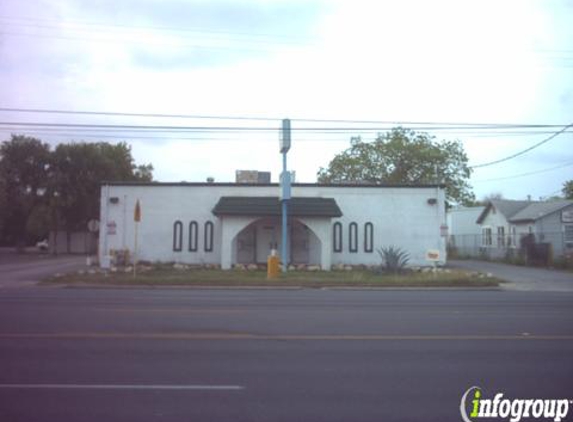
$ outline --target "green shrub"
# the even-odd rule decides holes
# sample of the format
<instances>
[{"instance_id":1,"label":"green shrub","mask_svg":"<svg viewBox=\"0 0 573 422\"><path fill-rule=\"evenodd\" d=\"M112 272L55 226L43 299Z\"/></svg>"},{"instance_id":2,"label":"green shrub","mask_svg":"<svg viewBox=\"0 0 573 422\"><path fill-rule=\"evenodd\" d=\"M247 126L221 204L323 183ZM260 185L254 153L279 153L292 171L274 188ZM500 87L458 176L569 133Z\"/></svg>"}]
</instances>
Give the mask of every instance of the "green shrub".
<instances>
[{"instance_id":1,"label":"green shrub","mask_svg":"<svg viewBox=\"0 0 573 422\"><path fill-rule=\"evenodd\" d=\"M390 246L378 249L377 251L380 256L382 261L381 268L384 272L396 274L401 273L405 268L408 263L410 258L408 253L397 247Z\"/></svg>"}]
</instances>

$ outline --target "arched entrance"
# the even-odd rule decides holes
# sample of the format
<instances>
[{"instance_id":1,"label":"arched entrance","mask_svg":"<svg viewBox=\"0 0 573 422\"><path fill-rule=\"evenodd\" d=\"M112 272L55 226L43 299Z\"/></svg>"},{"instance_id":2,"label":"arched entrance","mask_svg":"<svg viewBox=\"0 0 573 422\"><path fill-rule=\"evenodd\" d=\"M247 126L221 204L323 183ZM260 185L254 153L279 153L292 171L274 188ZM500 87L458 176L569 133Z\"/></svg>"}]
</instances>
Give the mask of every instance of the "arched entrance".
<instances>
[{"instance_id":1,"label":"arched entrance","mask_svg":"<svg viewBox=\"0 0 573 422\"><path fill-rule=\"evenodd\" d=\"M233 264L265 264L273 248L280 254L281 242L281 224L278 218L269 217L258 219L248 225L238 233L232 243L234 248L233 259ZM321 241L311 228L297 219L292 219L289 224L290 256L290 264L321 265Z\"/></svg>"}]
</instances>

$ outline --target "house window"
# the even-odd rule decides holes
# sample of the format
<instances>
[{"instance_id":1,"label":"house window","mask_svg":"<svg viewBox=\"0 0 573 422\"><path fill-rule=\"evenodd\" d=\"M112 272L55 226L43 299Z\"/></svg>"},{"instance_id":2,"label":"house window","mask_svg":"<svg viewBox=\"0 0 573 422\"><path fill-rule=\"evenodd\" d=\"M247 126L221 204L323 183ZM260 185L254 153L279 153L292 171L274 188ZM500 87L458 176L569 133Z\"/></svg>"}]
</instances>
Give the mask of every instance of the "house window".
<instances>
[{"instance_id":1,"label":"house window","mask_svg":"<svg viewBox=\"0 0 573 422\"><path fill-rule=\"evenodd\" d=\"M368 253L374 252L373 251L373 224L369 222L365 224L364 229L364 251Z\"/></svg>"},{"instance_id":2,"label":"house window","mask_svg":"<svg viewBox=\"0 0 573 422\"><path fill-rule=\"evenodd\" d=\"M198 223L195 221L191 221L189 225L189 244L188 248L190 252L196 252L198 249Z\"/></svg>"},{"instance_id":3,"label":"house window","mask_svg":"<svg viewBox=\"0 0 573 422\"><path fill-rule=\"evenodd\" d=\"M354 253L358 252L358 227L357 223L353 222L349 224L349 252Z\"/></svg>"},{"instance_id":4,"label":"house window","mask_svg":"<svg viewBox=\"0 0 573 422\"><path fill-rule=\"evenodd\" d=\"M209 221L205 223L204 232L204 248L205 252L212 252L213 250L213 235L214 227L213 222Z\"/></svg>"},{"instance_id":5,"label":"house window","mask_svg":"<svg viewBox=\"0 0 573 422\"><path fill-rule=\"evenodd\" d=\"M505 227L497 227L497 246L500 248L504 248L505 246L506 239L505 238Z\"/></svg>"},{"instance_id":6,"label":"house window","mask_svg":"<svg viewBox=\"0 0 573 422\"><path fill-rule=\"evenodd\" d=\"M512 226L510 230L511 232L511 233L508 237L507 243L509 247L515 247L516 245L516 241L517 237L516 232L516 227L514 226Z\"/></svg>"},{"instance_id":7,"label":"house window","mask_svg":"<svg viewBox=\"0 0 573 422\"><path fill-rule=\"evenodd\" d=\"M571 224L566 224L568 225L564 225L564 240L566 248L573 248L573 225Z\"/></svg>"},{"instance_id":8,"label":"house window","mask_svg":"<svg viewBox=\"0 0 573 422\"><path fill-rule=\"evenodd\" d=\"M176 221L173 226L173 251L179 252L182 251L183 226L182 222L180 221Z\"/></svg>"},{"instance_id":9,"label":"house window","mask_svg":"<svg viewBox=\"0 0 573 422\"><path fill-rule=\"evenodd\" d=\"M342 252L342 225L340 222L336 222L333 226L333 251L336 252Z\"/></svg>"},{"instance_id":10,"label":"house window","mask_svg":"<svg viewBox=\"0 0 573 422\"><path fill-rule=\"evenodd\" d=\"M485 227L487 228L482 228L482 246L492 246L492 229L489 227Z\"/></svg>"}]
</instances>

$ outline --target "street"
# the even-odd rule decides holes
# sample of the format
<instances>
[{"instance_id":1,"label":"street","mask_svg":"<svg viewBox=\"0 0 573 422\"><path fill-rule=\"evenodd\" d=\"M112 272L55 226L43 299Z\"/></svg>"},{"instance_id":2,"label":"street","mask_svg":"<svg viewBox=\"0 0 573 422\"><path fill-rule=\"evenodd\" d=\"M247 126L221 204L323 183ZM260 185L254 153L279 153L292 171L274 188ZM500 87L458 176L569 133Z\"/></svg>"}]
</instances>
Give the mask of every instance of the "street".
<instances>
[{"instance_id":1,"label":"street","mask_svg":"<svg viewBox=\"0 0 573 422\"><path fill-rule=\"evenodd\" d=\"M487 397L501 391L508 398L573 398L573 293L502 291L402 291L122 289L60 289L31 287L23 289L6 289L0 292L0 421L342 421L458 421L461 396L470 387L479 386Z\"/></svg>"}]
</instances>

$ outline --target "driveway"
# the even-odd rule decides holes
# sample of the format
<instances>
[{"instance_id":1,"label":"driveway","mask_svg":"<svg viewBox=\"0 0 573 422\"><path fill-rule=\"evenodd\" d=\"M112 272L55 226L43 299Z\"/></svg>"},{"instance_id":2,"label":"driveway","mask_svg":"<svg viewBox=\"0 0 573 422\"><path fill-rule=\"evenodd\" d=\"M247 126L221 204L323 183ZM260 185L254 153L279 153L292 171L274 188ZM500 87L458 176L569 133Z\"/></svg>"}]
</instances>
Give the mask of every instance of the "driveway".
<instances>
[{"instance_id":1,"label":"driveway","mask_svg":"<svg viewBox=\"0 0 573 422\"><path fill-rule=\"evenodd\" d=\"M44 278L57 273L63 273L77 270L85 267L86 261L86 257L82 255L63 255L55 257L51 255L36 253L18 254L3 248L0 252L0 288L19 287L33 285L39 282Z\"/></svg>"},{"instance_id":2,"label":"driveway","mask_svg":"<svg viewBox=\"0 0 573 422\"><path fill-rule=\"evenodd\" d=\"M498 278L507 281L502 287L509 290L536 291L573 291L573 273L564 271L526 267L509 265L495 262L467 260L449 260L449 265L453 267L461 268L480 272L489 273Z\"/></svg>"}]
</instances>

